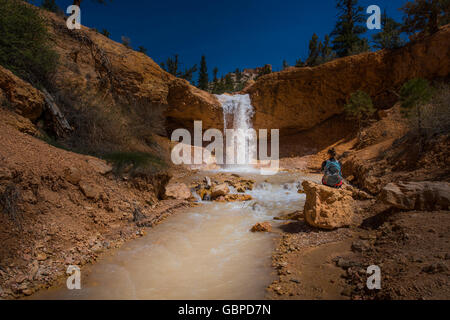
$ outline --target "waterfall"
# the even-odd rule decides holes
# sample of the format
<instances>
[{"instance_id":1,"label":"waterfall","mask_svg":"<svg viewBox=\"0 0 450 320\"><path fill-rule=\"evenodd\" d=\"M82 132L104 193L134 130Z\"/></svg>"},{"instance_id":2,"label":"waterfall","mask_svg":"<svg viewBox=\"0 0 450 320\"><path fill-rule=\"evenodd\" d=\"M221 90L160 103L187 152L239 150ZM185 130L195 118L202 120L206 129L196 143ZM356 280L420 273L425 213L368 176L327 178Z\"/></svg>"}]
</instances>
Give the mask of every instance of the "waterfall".
<instances>
[{"instance_id":1,"label":"waterfall","mask_svg":"<svg viewBox=\"0 0 450 320\"><path fill-rule=\"evenodd\" d=\"M252 136L253 129L252 122L252 118L254 114L254 109L251 103L250 97L248 94L242 95L216 95L223 108L224 128L224 134L227 129L233 129L237 130L238 134L236 138L235 153L239 154L239 150L245 150L245 163L239 162L239 165L233 165L232 168L245 171L253 169L253 166L250 164L252 160L256 160L256 151L252 144L249 145L253 147L247 147L247 144L257 137ZM226 168L231 168L228 164Z\"/></svg>"}]
</instances>

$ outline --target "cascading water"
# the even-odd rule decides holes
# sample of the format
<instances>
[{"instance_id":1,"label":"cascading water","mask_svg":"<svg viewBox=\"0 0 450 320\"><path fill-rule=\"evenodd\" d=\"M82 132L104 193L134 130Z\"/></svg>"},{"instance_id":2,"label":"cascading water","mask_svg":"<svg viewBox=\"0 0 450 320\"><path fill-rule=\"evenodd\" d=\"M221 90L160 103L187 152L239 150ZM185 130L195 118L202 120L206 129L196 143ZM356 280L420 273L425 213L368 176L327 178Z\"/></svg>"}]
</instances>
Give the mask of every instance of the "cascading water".
<instances>
[{"instance_id":1,"label":"cascading water","mask_svg":"<svg viewBox=\"0 0 450 320\"><path fill-rule=\"evenodd\" d=\"M226 134L226 129L234 129L237 134L235 141L233 154L236 155L236 160L240 155L244 161L237 160L236 164L230 165L226 160L226 155L224 160L226 164L225 169L231 169L234 171L251 171L255 168L251 165L256 159L256 138L253 134L252 118L254 114L254 109L251 103L250 97L248 94L244 95L229 95L225 94L216 96L222 105L224 121L224 133ZM228 146L225 153L227 155L230 150Z\"/></svg>"},{"instance_id":2,"label":"cascading water","mask_svg":"<svg viewBox=\"0 0 450 320\"><path fill-rule=\"evenodd\" d=\"M287 214L302 208L306 196L297 192L299 182L302 177L287 173L281 173L268 177L260 175L258 170L248 162L243 165L236 165L223 169L227 171L242 171L239 175L255 181L255 189L245 191L253 200L245 202L204 202L197 198L203 204L170 217L163 224L153 227L147 236L127 244L112 255L104 258L90 270L89 275L83 279L82 290L68 290L64 285L36 295L34 299L216 299L261 299L265 297L265 289L273 279L271 264L274 233L253 233L249 231L254 224L263 221L272 221L272 225L279 227L279 223L273 220L275 216ZM236 137L236 148L245 146L247 162L251 157L251 151L246 145L248 137L246 131L252 129L252 119L254 112L249 95L218 96L223 107L224 117L224 129L241 130L241 134ZM201 172L194 180L203 177ZM238 191L230 187L232 194ZM249 173L256 170L258 174Z\"/></svg>"}]
</instances>

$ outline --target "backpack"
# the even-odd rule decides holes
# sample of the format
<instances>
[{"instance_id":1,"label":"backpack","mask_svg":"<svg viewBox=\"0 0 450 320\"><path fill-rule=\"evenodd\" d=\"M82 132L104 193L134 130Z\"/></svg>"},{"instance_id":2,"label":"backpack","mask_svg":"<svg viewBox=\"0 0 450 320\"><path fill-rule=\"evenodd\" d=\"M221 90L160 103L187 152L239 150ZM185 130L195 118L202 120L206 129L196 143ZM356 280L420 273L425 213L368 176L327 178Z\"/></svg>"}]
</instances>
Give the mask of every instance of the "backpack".
<instances>
[{"instance_id":1,"label":"backpack","mask_svg":"<svg viewBox=\"0 0 450 320\"><path fill-rule=\"evenodd\" d=\"M341 167L339 162L335 160L328 160L325 167L325 174L322 181L324 185L326 185L332 187L338 187L342 186L343 182L343 179L341 175Z\"/></svg>"}]
</instances>

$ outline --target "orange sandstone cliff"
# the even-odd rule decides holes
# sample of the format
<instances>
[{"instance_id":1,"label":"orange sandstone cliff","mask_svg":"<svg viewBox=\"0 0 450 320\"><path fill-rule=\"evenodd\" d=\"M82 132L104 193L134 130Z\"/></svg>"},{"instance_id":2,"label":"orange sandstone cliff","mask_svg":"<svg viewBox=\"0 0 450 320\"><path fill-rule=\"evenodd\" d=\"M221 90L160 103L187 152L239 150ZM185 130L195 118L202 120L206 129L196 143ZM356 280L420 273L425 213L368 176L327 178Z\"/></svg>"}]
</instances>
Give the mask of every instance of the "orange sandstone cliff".
<instances>
[{"instance_id":1,"label":"orange sandstone cliff","mask_svg":"<svg viewBox=\"0 0 450 320\"><path fill-rule=\"evenodd\" d=\"M254 128L277 128L287 133L297 132L307 130L322 124L329 119L343 113L343 107L351 94L358 90L363 90L371 96L378 108L386 109L391 107L396 100L396 94L391 90L400 88L407 80L417 77L431 79L448 76L450 72L450 24L442 28L439 32L421 41L411 43L404 47L396 50L384 50L338 59L313 68L293 68L263 76L243 91L251 95L252 103L256 110L254 121Z\"/></svg>"}]
</instances>

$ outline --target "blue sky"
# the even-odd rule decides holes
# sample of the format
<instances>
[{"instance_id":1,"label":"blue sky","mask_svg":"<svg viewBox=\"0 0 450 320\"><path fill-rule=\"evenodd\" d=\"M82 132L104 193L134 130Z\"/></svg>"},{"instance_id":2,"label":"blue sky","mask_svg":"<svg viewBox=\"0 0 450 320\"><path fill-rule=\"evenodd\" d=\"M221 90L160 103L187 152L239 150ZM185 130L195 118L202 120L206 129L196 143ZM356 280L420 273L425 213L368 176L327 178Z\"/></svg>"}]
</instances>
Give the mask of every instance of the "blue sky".
<instances>
[{"instance_id":1,"label":"blue sky","mask_svg":"<svg viewBox=\"0 0 450 320\"><path fill-rule=\"evenodd\" d=\"M297 58L307 56L309 40L314 32L322 38L326 34L331 32L336 22L337 12L334 0L305 1L301 0L193 0L185 1L177 0L114 0L106 5L101 5L89 0L84 0L82 6L82 24L100 30L106 28L111 34L111 38L120 42L122 36L130 37L132 46L136 48L141 45L148 49L148 54L157 62L165 61L168 56L178 53L185 67L200 63L201 54L205 54L210 74L216 65L219 69L219 74L224 74L238 68L243 69L272 64L275 70L281 69L283 58L292 66ZM398 10L407 0L359 0L360 5L364 7L375 4L386 10L390 16L400 21L403 14ZM65 10L72 0L56 0L57 4ZM34 0L39 4L41 0Z\"/></svg>"}]
</instances>

